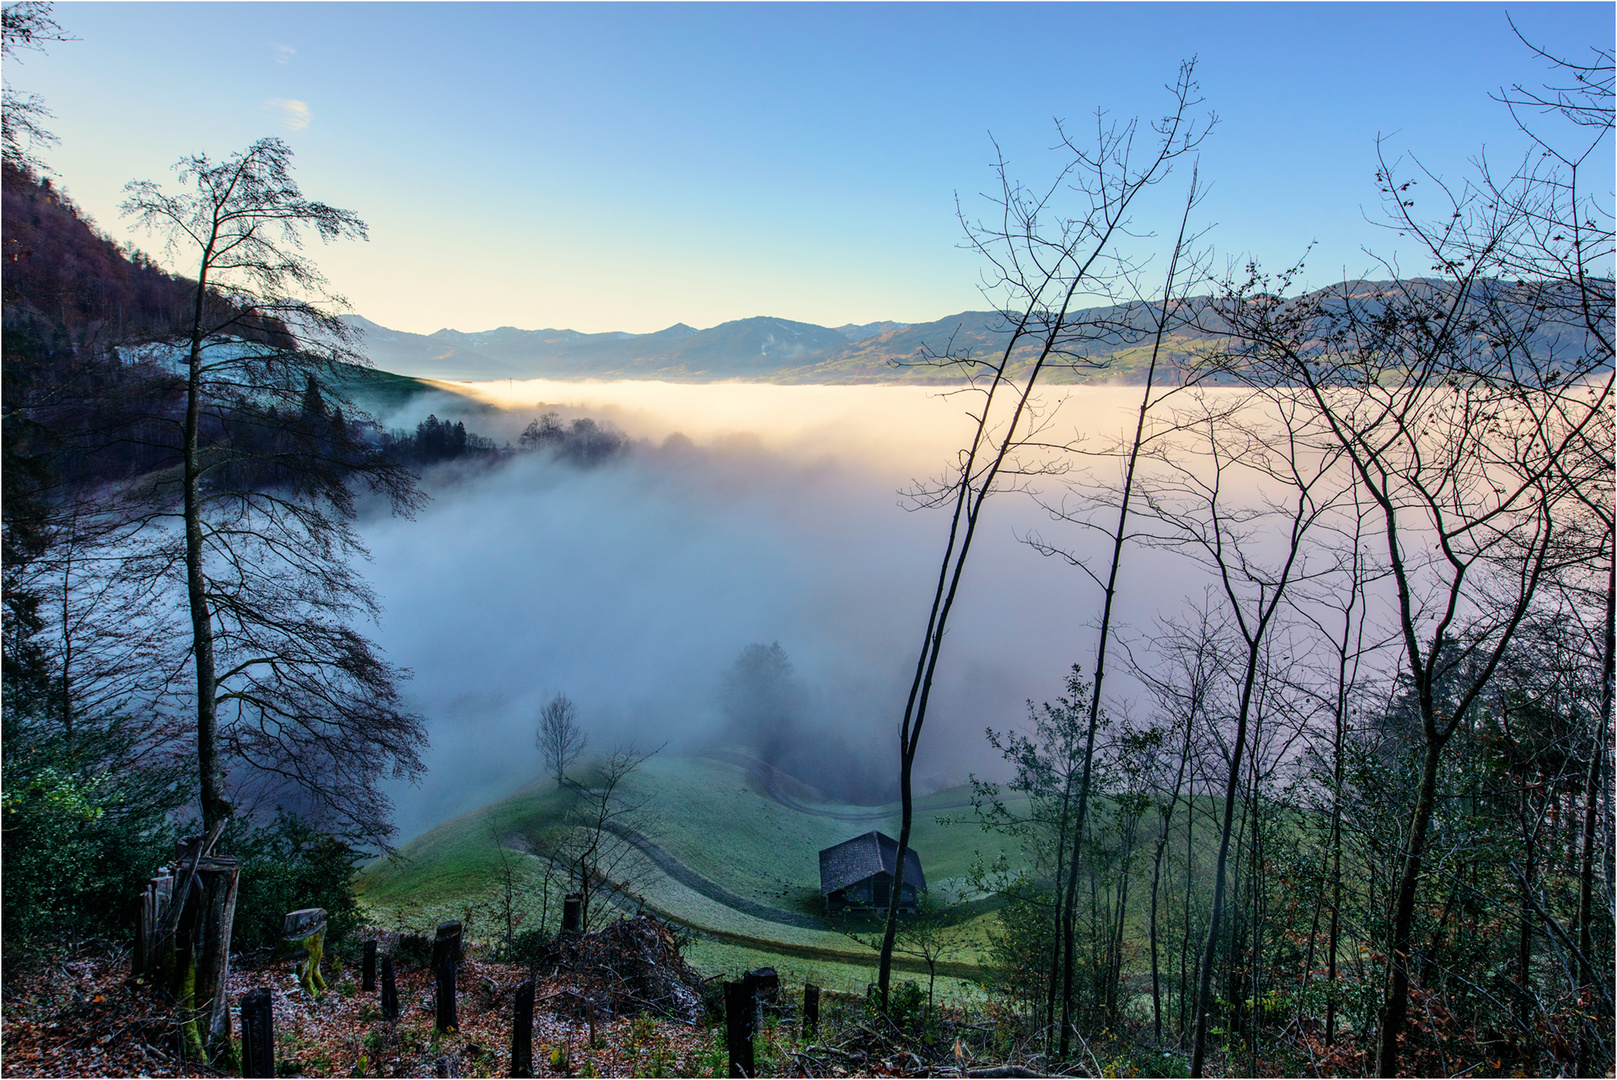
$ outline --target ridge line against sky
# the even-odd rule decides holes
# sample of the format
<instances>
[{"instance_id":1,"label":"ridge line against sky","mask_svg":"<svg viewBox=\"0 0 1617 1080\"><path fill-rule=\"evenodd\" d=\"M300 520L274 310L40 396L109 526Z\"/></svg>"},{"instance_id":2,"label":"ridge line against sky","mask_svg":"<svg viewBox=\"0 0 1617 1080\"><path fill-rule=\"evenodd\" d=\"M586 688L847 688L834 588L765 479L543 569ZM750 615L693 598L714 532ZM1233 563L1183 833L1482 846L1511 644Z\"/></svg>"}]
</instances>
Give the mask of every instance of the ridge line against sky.
<instances>
[{"instance_id":1,"label":"ridge line against sky","mask_svg":"<svg viewBox=\"0 0 1617 1080\"><path fill-rule=\"evenodd\" d=\"M831 327L888 320L917 323L988 306L976 288L980 262L961 247L955 196L971 211L992 184L993 133L1017 179L1038 184L1053 175L1054 116L1091 129L1096 106L1118 119L1161 113L1180 60L1195 56L1204 106L1221 118L1199 163L1211 190L1198 215L1221 266L1253 257L1279 271L1314 244L1304 285L1378 273L1367 250L1396 253L1396 238L1374 223L1377 136L1391 156L1459 181L1481 151L1497 166L1515 165L1527 143L1489 93L1513 83L1538 85L1552 74L1512 33L1505 4L1073 4L679 5L63 3L55 14L75 39L7 62L8 82L44 98L61 143L42 154L64 188L113 238L161 254L117 214L124 182L171 179L175 160L200 150L220 158L268 134L288 140L305 194L355 211L371 225L371 242L310 249L336 289L368 320L412 333L505 325L647 333L681 322L708 327L768 310L785 319ZM1611 44L1617 19L1609 2L1518 4L1508 14L1535 45L1571 58ZM1141 208L1141 222L1160 225L1183 196L1184 169ZM1590 187L1610 199L1613 168L1605 154Z\"/></svg>"}]
</instances>

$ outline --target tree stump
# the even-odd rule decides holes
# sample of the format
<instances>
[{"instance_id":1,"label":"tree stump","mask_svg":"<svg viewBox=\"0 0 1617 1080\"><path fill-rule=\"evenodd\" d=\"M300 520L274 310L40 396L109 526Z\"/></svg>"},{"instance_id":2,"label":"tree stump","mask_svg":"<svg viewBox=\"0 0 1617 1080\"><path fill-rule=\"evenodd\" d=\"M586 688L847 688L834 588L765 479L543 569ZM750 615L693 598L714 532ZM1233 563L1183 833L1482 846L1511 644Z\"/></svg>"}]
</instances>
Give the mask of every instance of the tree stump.
<instances>
[{"instance_id":1,"label":"tree stump","mask_svg":"<svg viewBox=\"0 0 1617 1080\"><path fill-rule=\"evenodd\" d=\"M581 893L568 893L564 898L563 918L561 932L565 934L578 934L582 932L582 909L583 897Z\"/></svg>"},{"instance_id":2,"label":"tree stump","mask_svg":"<svg viewBox=\"0 0 1617 1080\"><path fill-rule=\"evenodd\" d=\"M196 1059L208 1063L222 1062L233 1073L237 1068L227 993L230 945L239 879L239 860L202 854L212 840L191 838L180 845L187 853L178 866L181 888L158 923L154 951L162 952L162 962L167 965L172 947L170 989L178 1000L183 1043ZM217 839L219 825L208 836Z\"/></svg>"},{"instance_id":3,"label":"tree stump","mask_svg":"<svg viewBox=\"0 0 1617 1080\"><path fill-rule=\"evenodd\" d=\"M452 1032L458 1029L456 993L456 964L452 961L446 961L435 967L436 993L436 1029L440 1032Z\"/></svg>"},{"instance_id":4,"label":"tree stump","mask_svg":"<svg viewBox=\"0 0 1617 1080\"><path fill-rule=\"evenodd\" d=\"M446 961L458 966L462 963L462 924L458 921L447 921L438 925L432 949L431 966L434 971Z\"/></svg>"},{"instance_id":5,"label":"tree stump","mask_svg":"<svg viewBox=\"0 0 1617 1080\"><path fill-rule=\"evenodd\" d=\"M806 983L804 989L804 999L802 1025L803 1034L805 1038L811 1037L817 1030L819 1020L820 988L812 983Z\"/></svg>"},{"instance_id":6,"label":"tree stump","mask_svg":"<svg viewBox=\"0 0 1617 1080\"><path fill-rule=\"evenodd\" d=\"M770 1006L778 1004L780 985L778 973L773 967L762 967L753 971L750 976L756 988L756 993L761 1005Z\"/></svg>"},{"instance_id":7,"label":"tree stump","mask_svg":"<svg viewBox=\"0 0 1617 1080\"><path fill-rule=\"evenodd\" d=\"M265 987L244 994L240 1000L242 1051L242 1076L249 1078L273 1078L275 1074L275 1048L271 992Z\"/></svg>"},{"instance_id":8,"label":"tree stump","mask_svg":"<svg viewBox=\"0 0 1617 1080\"><path fill-rule=\"evenodd\" d=\"M300 985L311 998L317 998L327 987L319 969L327 924L327 911L321 908L308 908L288 913L283 924L282 952L289 958L297 959L297 972Z\"/></svg>"},{"instance_id":9,"label":"tree stump","mask_svg":"<svg viewBox=\"0 0 1617 1080\"><path fill-rule=\"evenodd\" d=\"M522 984L516 991L509 1076L526 1078L533 1076L532 1038L535 984L531 979Z\"/></svg>"},{"instance_id":10,"label":"tree stump","mask_svg":"<svg viewBox=\"0 0 1617 1080\"><path fill-rule=\"evenodd\" d=\"M389 1022L396 1021L399 1015L399 1008L396 987L393 956L389 954L382 957L381 964L381 978L380 1007L383 1018Z\"/></svg>"},{"instance_id":11,"label":"tree stump","mask_svg":"<svg viewBox=\"0 0 1617 1080\"><path fill-rule=\"evenodd\" d=\"M753 1038L757 1024L757 1001L754 981L749 973L740 980L724 983L726 1031L726 1041L729 1060L728 1077L754 1077L755 1071Z\"/></svg>"},{"instance_id":12,"label":"tree stump","mask_svg":"<svg viewBox=\"0 0 1617 1080\"><path fill-rule=\"evenodd\" d=\"M362 992L371 993L376 992L377 952L377 943L373 938L364 942L362 965Z\"/></svg>"}]
</instances>

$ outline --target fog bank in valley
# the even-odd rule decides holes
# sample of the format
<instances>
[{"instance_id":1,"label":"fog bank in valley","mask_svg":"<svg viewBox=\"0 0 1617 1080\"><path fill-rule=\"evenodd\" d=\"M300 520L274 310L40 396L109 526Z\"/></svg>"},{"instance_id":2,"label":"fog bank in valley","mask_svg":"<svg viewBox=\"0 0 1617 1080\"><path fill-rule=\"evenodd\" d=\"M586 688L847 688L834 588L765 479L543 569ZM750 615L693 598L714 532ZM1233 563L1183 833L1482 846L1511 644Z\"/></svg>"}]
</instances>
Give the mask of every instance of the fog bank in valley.
<instances>
[{"instance_id":1,"label":"fog bank in valley","mask_svg":"<svg viewBox=\"0 0 1617 1080\"><path fill-rule=\"evenodd\" d=\"M494 468L441 468L425 477L433 500L415 521L371 518L363 529L374 554L368 573L386 609L377 637L392 660L415 671L406 693L430 727L429 773L420 789L395 788L400 839L513 791L542 771L533 736L539 706L557 691L572 697L596 748L628 741L684 753L734 736L736 662L747 647L777 643L791 666L795 772L820 770L816 782L847 797L888 798L875 778L896 784L896 736L945 536L944 514L903 508L897 493L912 477L940 470L963 431L962 403L919 388L694 386L657 390L657 384L502 384L482 388L507 413L482 427L504 439L547 406L609 419L640 441L624 459L582 470L537 454ZM918 767L925 786L938 787L996 770L982 728L1020 724L1027 699L1053 696L1072 661L1088 659L1095 597L1077 572L1040 556L1016 539L1046 518L1023 499L1010 495L990 507L954 618ZM1102 393L1089 401L1097 424L1108 427L1120 402Z\"/></svg>"}]
</instances>

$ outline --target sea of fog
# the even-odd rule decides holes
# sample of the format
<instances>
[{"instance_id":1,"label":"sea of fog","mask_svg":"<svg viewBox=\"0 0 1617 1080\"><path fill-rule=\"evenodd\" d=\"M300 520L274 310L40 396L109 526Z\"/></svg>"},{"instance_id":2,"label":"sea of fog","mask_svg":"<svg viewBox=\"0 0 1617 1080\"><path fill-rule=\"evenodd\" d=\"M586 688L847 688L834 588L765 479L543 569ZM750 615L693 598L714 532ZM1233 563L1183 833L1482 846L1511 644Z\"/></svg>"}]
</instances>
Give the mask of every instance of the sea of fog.
<instances>
[{"instance_id":1,"label":"sea of fog","mask_svg":"<svg viewBox=\"0 0 1617 1080\"><path fill-rule=\"evenodd\" d=\"M391 660L413 670L407 700L425 717L432 741L421 786L393 788L400 840L509 793L535 778L543 768L533 737L538 708L558 691L575 700L594 747L631 743L672 753L698 750L720 736L720 684L743 647L780 642L805 696L801 722L832 768L863 776L896 770L897 732L946 537L946 513L905 502L900 490L942 472L970 431L969 400L928 387L534 382L457 385L498 410L473 417L468 427L505 441L543 411L608 420L635 440L628 455L585 470L533 453L493 468L444 466L423 478L432 501L411 521L375 514L361 523L374 559L366 571L385 608L376 636ZM1092 663L1100 590L1078 571L1023 542L1031 531L1074 546L1085 542L1023 494L1009 492L989 502L952 620L917 769L925 790L1001 773L983 730L1024 724L1028 701L1053 698L1072 662ZM1200 588L1195 575L1162 552L1136 551L1126 569L1120 618L1147 634L1159 609ZM1134 387L1064 389L1049 430L1084 434L1095 446L1122 435L1139 403ZM1034 481L1050 497L1060 497L1059 479Z\"/></svg>"}]
</instances>

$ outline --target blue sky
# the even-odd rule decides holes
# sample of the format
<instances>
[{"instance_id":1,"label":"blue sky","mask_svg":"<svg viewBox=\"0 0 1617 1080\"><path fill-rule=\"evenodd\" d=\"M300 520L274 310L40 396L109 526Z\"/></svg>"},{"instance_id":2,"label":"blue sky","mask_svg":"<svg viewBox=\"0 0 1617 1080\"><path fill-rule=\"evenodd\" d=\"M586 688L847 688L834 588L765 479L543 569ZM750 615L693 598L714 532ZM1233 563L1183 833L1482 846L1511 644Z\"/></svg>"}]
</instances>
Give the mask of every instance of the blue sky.
<instances>
[{"instance_id":1,"label":"blue sky","mask_svg":"<svg viewBox=\"0 0 1617 1080\"><path fill-rule=\"evenodd\" d=\"M1394 239L1364 219L1375 211L1376 140L1456 180L1485 146L1491 159L1514 161L1525 146L1505 110L1487 97L1504 83L1538 84L1548 72L1512 35L1503 4L770 4L675 5L58 3L56 17L77 39L7 64L7 80L46 99L62 142L44 155L70 195L115 237L155 249L117 217L124 182L165 178L182 154L225 155L271 133L290 141L304 193L360 213L372 240L315 251L333 284L364 316L412 332L509 326L641 331L765 314L831 325L889 319L920 322L979 305L976 258L962 250L953 206L991 187L992 132L1020 179L1039 182L1055 168L1053 116L1084 125L1098 106L1117 118L1158 115L1180 60L1195 56L1204 105L1221 119L1201 155L1201 176L1213 186L1200 214L1220 264L1253 256L1279 269L1315 243L1307 277L1316 285L1373 267L1364 247L1391 253ZM1510 5L1509 14L1535 43L1568 56L1613 43L1615 7L1609 3ZM1166 233L1181 177L1140 224ZM1613 185L1609 146L1596 187L1609 198Z\"/></svg>"}]
</instances>

